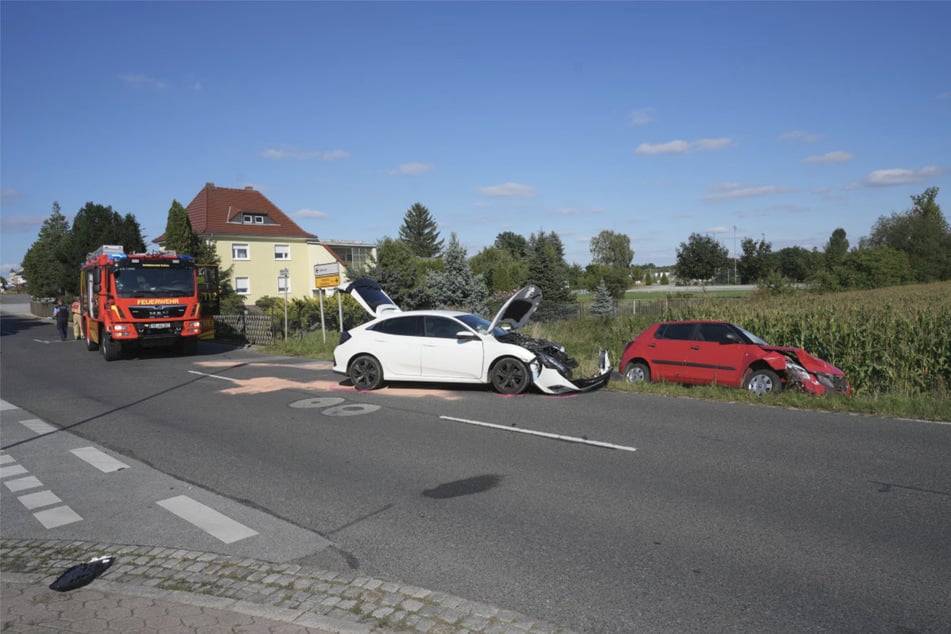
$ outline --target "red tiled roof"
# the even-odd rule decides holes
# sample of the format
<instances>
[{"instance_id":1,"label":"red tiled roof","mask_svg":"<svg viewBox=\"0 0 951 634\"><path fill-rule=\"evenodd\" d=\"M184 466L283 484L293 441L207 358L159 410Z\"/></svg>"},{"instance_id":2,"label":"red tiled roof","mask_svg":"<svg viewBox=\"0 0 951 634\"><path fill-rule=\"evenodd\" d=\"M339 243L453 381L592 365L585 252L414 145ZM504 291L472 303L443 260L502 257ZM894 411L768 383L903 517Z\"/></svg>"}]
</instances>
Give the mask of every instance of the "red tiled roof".
<instances>
[{"instance_id":1,"label":"red tiled roof","mask_svg":"<svg viewBox=\"0 0 951 634\"><path fill-rule=\"evenodd\" d=\"M303 230L263 194L251 188L238 189L218 187L208 182L187 207L188 214L194 233L203 236L209 236L215 234L225 234L283 238L315 238L318 237ZM241 221L243 213L265 216L266 224L246 224Z\"/></svg>"}]
</instances>

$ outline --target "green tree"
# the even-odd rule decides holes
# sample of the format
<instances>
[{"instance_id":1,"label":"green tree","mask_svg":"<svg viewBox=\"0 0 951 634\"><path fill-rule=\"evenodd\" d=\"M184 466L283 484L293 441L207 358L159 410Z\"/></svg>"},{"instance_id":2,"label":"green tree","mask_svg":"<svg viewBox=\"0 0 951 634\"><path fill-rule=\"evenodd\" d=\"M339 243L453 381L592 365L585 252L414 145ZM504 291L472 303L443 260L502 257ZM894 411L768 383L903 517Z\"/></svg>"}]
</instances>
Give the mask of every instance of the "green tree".
<instances>
[{"instance_id":1,"label":"green tree","mask_svg":"<svg viewBox=\"0 0 951 634\"><path fill-rule=\"evenodd\" d=\"M495 239L494 246L507 251L517 258L523 259L527 257L528 253L528 241L522 236L511 231L507 231L498 234Z\"/></svg>"},{"instance_id":2,"label":"green tree","mask_svg":"<svg viewBox=\"0 0 951 634\"><path fill-rule=\"evenodd\" d=\"M592 304L590 310L591 314L595 316L609 316L614 314L615 306L614 299L603 279L598 284L595 290Z\"/></svg>"},{"instance_id":3,"label":"green tree","mask_svg":"<svg viewBox=\"0 0 951 634\"><path fill-rule=\"evenodd\" d=\"M399 230L399 239L407 244L415 256L423 258L430 258L439 255L443 247L443 240L439 239L438 225L426 207L417 202L406 211L403 223Z\"/></svg>"},{"instance_id":4,"label":"green tree","mask_svg":"<svg viewBox=\"0 0 951 634\"><path fill-rule=\"evenodd\" d=\"M609 230L603 230L590 240L590 252L592 256L592 263L606 266L618 269L629 270L634 253L630 246L630 238L626 235Z\"/></svg>"},{"instance_id":5,"label":"green tree","mask_svg":"<svg viewBox=\"0 0 951 634\"><path fill-rule=\"evenodd\" d=\"M844 229L838 228L832 232L829 240L826 244L824 254L825 254L826 266L829 270L833 270L840 264L847 254L850 245Z\"/></svg>"},{"instance_id":6,"label":"green tree","mask_svg":"<svg viewBox=\"0 0 951 634\"><path fill-rule=\"evenodd\" d=\"M469 265L473 272L481 276L490 293L505 292L511 292L519 288L524 284L527 273L527 268L524 258L518 258L509 251L495 246L485 248L470 259Z\"/></svg>"},{"instance_id":7,"label":"green tree","mask_svg":"<svg viewBox=\"0 0 951 634\"><path fill-rule=\"evenodd\" d=\"M818 270L821 265L821 254L816 250L811 251L799 246L794 246L781 249L774 254L776 266L783 277L801 283L811 278Z\"/></svg>"},{"instance_id":8,"label":"green tree","mask_svg":"<svg viewBox=\"0 0 951 634\"><path fill-rule=\"evenodd\" d=\"M678 277L685 282L696 280L705 281L715 277L719 269L730 263L728 250L711 237L693 232L686 243L681 243L676 253L677 261L674 268Z\"/></svg>"},{"instance_id":9,"label":"green tree","mask_svg":"<svg viewBox=\"0 0 951 634\"><path fill-rule=\"evenodd\" d=\"M54 202L50 216L43 222L36 240L25 253L22 261L23 275L26 280L27 290L32 295L42 297L60 297L67 294L74 294L78 288L80 260L74 263L69 257L70 228L68 220L61 212L59 202Z\"/></svg>"},{"instance_id":10,"label":"green tree","mask_svg":"<svg viewBox=\"0 0 951 634\"><path fill-rule=\"evenodd\" d=\"M630 286L631 279L629 273L629 268L622 268L601 264L596 264L592 263L586 267L585 278L585 287L590 289L604 286L612 299L616 300L621 298Z\"/></svg>"},{"instance_id":11,"label":"green tree","mask_svg":"<svg viewBox=\"0 0 951 634\"><path fill-rule=\"evenodd\" d=\"M431 298L424 282L427 272L443 269L442 259L423 259L416 257L406 242L386 237L377 242L376 257L369 262L365 272L365 276L378 282L387 294L404 310L431 307Z\"/></svg>"},{"instance_id":12,"label":"green tree","mask_svg":"<svg viewBox=\"0 0 951 634\"><path fill-rule=\"evenodd\" d=\"M871 235L860 243L864 246L887 246L903 252L908 255L916 280L920 282L951 279L951 230L936 200L939 190L936 186L926 189L922 194L911 196L913 207L905 212L893 214L889 217L880 217L873 227Z\"/></svg>"},{"instance_id":13,"label":"green tree","mask_svg":"<svg viewBox=\"0 0 951 634\"><path fill-rule=\"evenodd\" d=\"M567 303L573 301L573 297L570 293L568 278L568 266L564 259L564 247L558 235L553 232L547 233L542 230L537 234L532 234L529 239L528 268L527 282L534 284L540 288L546 303Z\"/></svg>"},{"instance_id":14,"label":"green tree","mask_svg":"<svg viewBox=\"0 0 951 634\"><path fill-rule=\"evenodd\" d=\"M741 242L742 255L737 263L737 269L741 283L748 284L756 283L767 277L773 269L772 252L771 244L763 239L758 243L751 238L745 238Z\"/></svg>"},{"instance_id":15,"label":"green tree","mask_svg":"<svg viewBox=\"0 0 951 634\"><path fill-rule=\"evenodd\" d=\"M71 259L78 264L85 261L87 254L106 244L122 246L126 253L140 253L146 250L138 223L130 213L123 217L110 206L105 206L89 202L76 213L70 235L69 251Z\"/></svg>"},{"instance_id":16,"label":"green tree","mask_svg":"<svg viewBox=\"0 0 951 634\"><path fill-rule=\"evenodd\" d=\"M180 204L177 200L173 200L168 213L164 236L164 248L183 254L195 256L200 250L201 240L195 235L186 208Z\"/></svg>"},{"instance_id":17,"label":"green tree","mask_svg":"<svg viewBox=\"0 0 951 634\"><path fill-rule=\"evenodd\" d=\"M429 291L435 307L456 309L483 315L486 311L486 287L481 276L473 273L468 263L466 250L459 243L456 234L452 232L449 243L442 257L444 264L443 270L428 272L426 279L426 287Z\"/></svg>"}]
</instances>

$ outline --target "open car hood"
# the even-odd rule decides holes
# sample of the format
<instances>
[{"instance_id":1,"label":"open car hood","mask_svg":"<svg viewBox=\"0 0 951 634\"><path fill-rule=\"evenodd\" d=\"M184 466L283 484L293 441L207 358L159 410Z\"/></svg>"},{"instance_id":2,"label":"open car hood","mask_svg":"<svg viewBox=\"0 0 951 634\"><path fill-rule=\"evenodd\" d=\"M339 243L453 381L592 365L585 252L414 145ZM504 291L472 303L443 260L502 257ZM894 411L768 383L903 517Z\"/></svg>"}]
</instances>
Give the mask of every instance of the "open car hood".
<instances>
[{"instance_id":1,"label":"open car hood","mask_svg":"<svg viewBox=\"0 0 951 634\"><path fill-rule=\"evenodd\" d=\"M542 292L537 286L529 285L516 292L501 308L492 321L489 329L490 333L495 327L505 326L507 330L516 331L522 328L538 308L542 300Z\"/></svg>"},{"instance_id":2,"label":"open car hood","mask_svg":"<svg viewBox=\"0 0 951 634\"><path fill-rule=\"evenodd\" d=\"M375 318L380 317L387 313L402 312L392 299L385 293L377 282L365 278L361 278L347 285L342 285L337 288L343 292L347 292L371 315Z\"/></svg>"}]
</instances>

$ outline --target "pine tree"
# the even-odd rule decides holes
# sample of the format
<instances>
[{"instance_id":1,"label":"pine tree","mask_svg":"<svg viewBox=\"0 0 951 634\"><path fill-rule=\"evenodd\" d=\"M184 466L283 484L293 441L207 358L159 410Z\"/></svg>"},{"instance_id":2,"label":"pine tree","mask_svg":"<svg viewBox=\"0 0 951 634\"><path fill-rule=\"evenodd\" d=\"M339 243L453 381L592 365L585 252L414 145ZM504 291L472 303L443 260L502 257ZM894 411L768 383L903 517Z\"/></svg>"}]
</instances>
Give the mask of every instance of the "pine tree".
<instances>
[{"instance_id":1,"label":"pine tree","mask_svg":"<svg viewBox=\"0 0 951 634\"><path fill-rule=\"evenodd\" d=\"M441 308L451 308L481 314L485 313L487 292L482 276L473 273L468 263L466 250L458 242L456 234L452 233L450 238L450 242L443 255L444 270L431 272L427 276L427 286L434 305Z\"/></svg>"},{"instance_id":2,"label":"pine tree","mask_svg":"<svg viewBox=\"0 0 951 634\"><path fill-rule=\"evenodd\" d=\"M59 203L54 201L51 214L42 224L37 239L26 252L22 260L23 272L29 294L41 297L53 297L74 293L78 283L80 261L73 264L68 256L70 229L68 221L61 212Z\"/></svg>"},{"instance_id":3,"label":"pine tree","mask_svg":"<svg viewBox=\"0 0 951 634\"><path fill-rule=\"evenodd\" d=\"M555 232L548 233L541 231L537 234L532 234L529 239L528 268L528 275L527 282L534 284L540 288L546 303L567 303L572 301L568 280L568 266L564 259L564 249L561 241Z\"/></svg>"},{"instance_id":4,"label":"pine tree","mask_svg":"<svg viewBox=\"0 0 951 634\"><path fill-rule=\"evenodd\" d=\"M168 213L164 237L164 248L178 253L196 256L200 249L200 241L194 233L187 211L177 200L173 201Z\"/></svg>"},{"instance_id":5,"label":"pine tree","mask_svg":"<svg viewBox=\"0 0 951 634\"><path fill-rule=\"evenodd\" d=\"M438 225L426 207L419 203L415 203L405 213L403 223L399 230L400 240L408 244L415 256L425 258L430 258L439 255L443 247L443 240L439 239Z\"/></svg>"},{"instance_id":6,"label":"pine tree","mask_svg":"<svg viewBox=\"0 0 951 634\"><path fill-rule=\"evenodd\" d=\"M613 315L615 308L612 296L604 280L602 278L595 291L592 305L590 311L593 316L604 316Z\"/></svg>"}]
</instances>

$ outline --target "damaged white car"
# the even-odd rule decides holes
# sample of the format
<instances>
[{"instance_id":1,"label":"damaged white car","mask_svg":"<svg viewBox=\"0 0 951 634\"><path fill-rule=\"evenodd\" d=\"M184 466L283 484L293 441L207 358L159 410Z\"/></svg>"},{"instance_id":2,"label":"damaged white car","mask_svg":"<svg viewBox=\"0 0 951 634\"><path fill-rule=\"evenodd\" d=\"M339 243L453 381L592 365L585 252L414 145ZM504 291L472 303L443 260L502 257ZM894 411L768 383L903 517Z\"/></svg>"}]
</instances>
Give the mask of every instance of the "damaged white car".
<instances>
[{"instance_id":1,"label":"damaged white car","mask_svg":"<svg viewBox=\"0 0 951 634\"><path fill-rule=\"evenodd\" d=\"M572 379L572 370L578 363L567 356L563 347L555 343L522 335L517 332L537 309L543 295L537 286L525 286L509 299L492 321L470 313L448 310L425 310L401 311L374 280L361 279L339 289L349 293L374 317L371 321L342 332L334 353L333 371L347 376L357 390L374 390L388 382L418 382L490 384L500 394L520 394L532 385L548 395L592 391L609 383L612 370L608 352L601 350L598 374L590 378Z\"/></svg>"}]
</instances>

